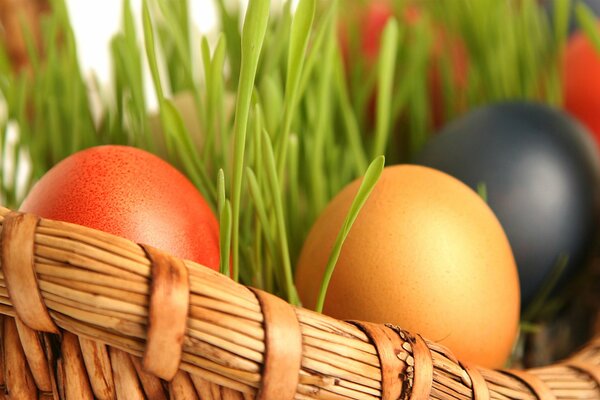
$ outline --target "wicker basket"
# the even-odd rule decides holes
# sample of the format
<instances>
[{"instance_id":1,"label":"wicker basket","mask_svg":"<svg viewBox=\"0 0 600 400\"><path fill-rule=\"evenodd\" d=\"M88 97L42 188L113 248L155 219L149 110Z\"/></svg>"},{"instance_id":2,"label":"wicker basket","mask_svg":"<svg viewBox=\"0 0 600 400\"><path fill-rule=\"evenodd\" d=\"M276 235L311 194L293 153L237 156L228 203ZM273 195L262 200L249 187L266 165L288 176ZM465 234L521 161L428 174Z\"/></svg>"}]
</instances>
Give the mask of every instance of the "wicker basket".
<instances>
[{"instance_id":1,"label":"wicker basket","mask_svg":"<svg viewBox=\"0 0 600 400\"><path fill-rule=\"evenodd\" d=\"M1 398L12 399L264 399L275 400L298 399L600 399L600 336L592 340L584 349L559 364L526 371L508 370L492 371L461 363L445 348L394 326L352 321L343 322L300 308L295 308L270 294L234 283L230 279L191 262L179 260L150 247L80 226L48 220L0 208L1 273L0 278L0 312L2 316L0 371Z\"/></svg>"}]
</instances>

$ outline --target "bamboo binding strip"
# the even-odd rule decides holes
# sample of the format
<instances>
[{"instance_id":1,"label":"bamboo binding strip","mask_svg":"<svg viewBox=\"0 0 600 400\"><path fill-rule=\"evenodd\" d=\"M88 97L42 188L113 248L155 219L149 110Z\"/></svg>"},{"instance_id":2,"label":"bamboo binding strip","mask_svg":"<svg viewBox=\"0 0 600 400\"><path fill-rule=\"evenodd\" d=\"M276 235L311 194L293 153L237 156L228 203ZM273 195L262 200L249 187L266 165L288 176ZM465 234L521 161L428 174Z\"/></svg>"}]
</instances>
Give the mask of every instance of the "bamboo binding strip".
<instances>
[{"instance_id":1,"label":"bamboo binding strip","mask_svg":"<svg viewBox=\"0 0 600 400\"><path fill-rule=\"evenodd\" d=\"M239 285L224 276L189 261L178 260L152 248L88 228L14 212L0 207L0 314L6 315L2 321L2 356L0 360L0 385L11 399L280 399L368 399L420 399L533 400L600 399L600 338L593 339L585 349L560 364L526 371L492 371L460 363L446 348L391 325L380 325L354 321L345 322L292 306L271 295Z\"/></svg>"}]
</instances>

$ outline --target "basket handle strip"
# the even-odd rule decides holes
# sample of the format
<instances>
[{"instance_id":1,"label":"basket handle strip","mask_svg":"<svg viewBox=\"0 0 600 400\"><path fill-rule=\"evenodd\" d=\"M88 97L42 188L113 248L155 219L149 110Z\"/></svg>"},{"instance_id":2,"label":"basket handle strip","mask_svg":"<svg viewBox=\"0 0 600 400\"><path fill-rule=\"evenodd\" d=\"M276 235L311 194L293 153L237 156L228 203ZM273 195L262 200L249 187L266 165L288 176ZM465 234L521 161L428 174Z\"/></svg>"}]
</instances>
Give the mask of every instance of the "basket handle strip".
<instances>
[{"instance_id":1,"label":"basket handle strip","mask_svg":"<svg viewBox=\"0 0 600 400\"><path fill-rule=\"evenodd\" d=\"M404 341L394 332L390 328L380 325L372 323L360 321L348 321L359 328L369 337L376 348L382 369L382 387L381 392L382 396L382 400L394 400L399 399L404 390L403 379L398 379L403 376L407 366L401 355L405 352L403 345Z\"/></svg>"},{"instance_id":2,"label":"basket handle strip","mask_svg":"<svg viewBox=\"0 0 600 400\"><path fill-rule=\"evenodd\" d=\"M40 218L31 214L12 212L4 217L3 227L1 237L0 261L3 271L9 296L19 318L29 327L34 330L59 334L58 329L49 314L40 292L34 270L34 252L35 234Z\"/></svg>"},{"instance_id":3,"label":"basket handle strip","mask_svg":"<svg viewBox=\"0 0 600 400\"><path fill-rule=\"evenodd\" d=\"M141 245L151 262L151 282L149 304L147 339L143 360L143 366L145 370L168 381L172 380L178 372L181 360L189 307L189 280L187 268L182 261L170 256L159 250L147 245Z\"/></svg>"},{"instance_id":4,"label":"basket handle strip","mask_svg":"<svg viewBox=\"0 0 600 400\"><path fill-rule=\"evenodd\" d=\"M490 400L490 394L488 386L486 382L478 368L467 363L460 363L461 366L465 371L471 380L471 383L473 391L473 400Z\"/></svg>"},{"instance_id":5,"label":"basket handle strip","mask_svg":"<svg viewBox=\"0 0 600 400\"><path fill-rule=\"evenodd\" d=\"M293 307L278 297L257 289L251 288L259 302L264 317L265 343L265 354L261 384L256 396L256 400L268 400L272 399L291 400L295 398L299 381L302 356L302 338L299 321Z\"/></svg>"},{"instance_id":6,"label":"basket handle strip","mask_svg":"<svg viewBox=\"0 0 600 400\"><path fill-rule=\"evenodd\" d=\"M433 364L431 352L425 341L420 335L415 335L412 339L410 334L406 332L410 342L412 342L412 346L414 361L414 378L410 399L413 400L428 399L430 395L433 384Z\"/></svg>"}]
</instances>

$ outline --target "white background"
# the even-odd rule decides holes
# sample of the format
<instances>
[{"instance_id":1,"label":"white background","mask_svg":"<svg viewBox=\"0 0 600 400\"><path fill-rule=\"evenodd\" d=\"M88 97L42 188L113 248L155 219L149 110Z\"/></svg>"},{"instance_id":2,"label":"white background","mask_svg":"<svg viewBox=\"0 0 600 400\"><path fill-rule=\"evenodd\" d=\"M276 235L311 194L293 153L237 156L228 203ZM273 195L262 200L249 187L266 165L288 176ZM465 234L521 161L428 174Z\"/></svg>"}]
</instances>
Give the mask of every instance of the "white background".
<instances>
[{"instance_id":1,"label":"white background","mask_svg":"<svg viewBox=\"0 0 600 400\"><path fill-rule=\"evenodd\" d=\"M93 71L98 77L101 82L106 83L110 78L109 50L108 45L110 39L119 28L121 24L121 14L122 0L85 1L79 0L66 0L77 40L79 55L84 76L88 76ZM198 39L198 51L200 46L199 38L204 35L214 39L218 30L217 21L217 15L213 0L189 0L191 17L193 24L193 38ZM138 26L138 32L141 38L141 0L130 0ZM240 7L245 10L248 0L227 0L226 3L231 7ZM281 9L283 0L272 0L272 11L276 12ZM293 0L294 6L299 0Z\"/></svg>"}]
</instances>

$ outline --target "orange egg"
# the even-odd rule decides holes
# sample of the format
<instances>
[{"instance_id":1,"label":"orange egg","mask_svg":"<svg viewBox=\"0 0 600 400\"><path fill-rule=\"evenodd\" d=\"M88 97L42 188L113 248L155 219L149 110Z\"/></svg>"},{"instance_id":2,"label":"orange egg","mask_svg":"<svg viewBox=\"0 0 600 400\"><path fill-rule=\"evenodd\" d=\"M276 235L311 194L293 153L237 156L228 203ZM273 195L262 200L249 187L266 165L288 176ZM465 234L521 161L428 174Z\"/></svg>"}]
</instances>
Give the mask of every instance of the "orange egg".
<instances>
[{"instance_id":1,"label":"orange egg","mask_svg":"<svg viewBox=\"0 0 600 400\"><path fill-rule=\"evenodd\" d=\"M354 224L345 242L328 290L323 313L338 318L392 323L448 347L462 360L490 368L501 367L510 352L518 330L520 302L517 269L507 237L493 212L477 194L461 182L438 170L412 165L387 167ZM331 249L360 184L360 180L352 183L333 199L312 228L302 250L296 273L296 284L305 308L314 308L323 274Z\"/></svg>"}]
</instances>

